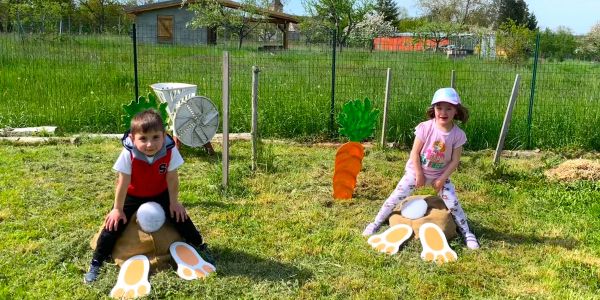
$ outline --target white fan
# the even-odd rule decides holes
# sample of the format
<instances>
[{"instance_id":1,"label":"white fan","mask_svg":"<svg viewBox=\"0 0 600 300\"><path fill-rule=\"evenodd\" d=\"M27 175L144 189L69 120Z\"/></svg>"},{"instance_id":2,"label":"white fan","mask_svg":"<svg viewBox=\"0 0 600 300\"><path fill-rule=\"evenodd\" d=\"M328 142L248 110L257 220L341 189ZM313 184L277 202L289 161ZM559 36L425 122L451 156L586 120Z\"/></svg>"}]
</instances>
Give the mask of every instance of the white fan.
<instances>
[{"instance_id":1,"label":"white fan","mask_svg":"<svg viewBox=\"0 0 600 300\"><path fill-rule=\"evenodd\" d=\"M207 98L203 96L196 96L183 100L178 103L175 111L173 125L174 123L174 135L184 144L191 147L198 147L209 143L216 133L219 123L219 114L217 109L213 103Z\"/></svg>"}]
</instances>

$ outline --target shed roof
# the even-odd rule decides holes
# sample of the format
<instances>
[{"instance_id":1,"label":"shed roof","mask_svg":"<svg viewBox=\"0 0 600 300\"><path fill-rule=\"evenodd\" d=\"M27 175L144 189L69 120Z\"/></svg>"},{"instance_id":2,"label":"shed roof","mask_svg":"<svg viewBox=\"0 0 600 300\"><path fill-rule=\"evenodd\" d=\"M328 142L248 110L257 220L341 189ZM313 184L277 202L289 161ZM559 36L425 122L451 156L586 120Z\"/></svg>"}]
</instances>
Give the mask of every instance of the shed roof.
<instances>
[{"instance_id":1,"label":"shed roof","mask_svg":"<svg viewBox=\"0 0 600 300\"><path fill-rule=\"evenodd\" d=\"M143 5L127 8L125 10L126 13L137 15L145 12L157 10L174 7L181 6L182 0L172 0L170 1L158 2L150 4ZM275 23L283 23L287 22L292 23L299 23L298 17L296 16L280 12L264 9L259 9L266 15L271 18L270 22ZM242 9L244 6L237 2L229 0L218 0L222 5L229 8L238 9ZM194 0L188 0L188 3L194 3Z\"/></svg>"}]
</instances>

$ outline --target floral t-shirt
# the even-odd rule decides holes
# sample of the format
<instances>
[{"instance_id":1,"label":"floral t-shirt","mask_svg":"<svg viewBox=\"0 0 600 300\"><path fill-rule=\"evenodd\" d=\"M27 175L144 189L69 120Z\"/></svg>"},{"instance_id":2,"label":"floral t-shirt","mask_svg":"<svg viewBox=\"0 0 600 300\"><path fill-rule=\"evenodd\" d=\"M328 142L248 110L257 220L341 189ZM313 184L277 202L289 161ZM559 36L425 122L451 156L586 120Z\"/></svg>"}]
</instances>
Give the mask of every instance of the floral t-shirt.
<instances>
[{"instance_id":1,"label":"floral t-shirt","mask_svg":"<svg viewBox=\"0 0 600 300\"><path fill-rule=\"evenodd\" d=\"M460 147L466 143L467 139L464 131L455 125L449 132L445 132L437 128L435 124L435 119L432 119L418 124L415 130L415 134L416 138L420 139L424 144L420 154L420 161L425 177L430 178L439 178L445 170L452 157L453 150ZM406 165L406 172L413 174L416 173L413 166L413 162L409 159Z\"/></svg>"}]
</instances>

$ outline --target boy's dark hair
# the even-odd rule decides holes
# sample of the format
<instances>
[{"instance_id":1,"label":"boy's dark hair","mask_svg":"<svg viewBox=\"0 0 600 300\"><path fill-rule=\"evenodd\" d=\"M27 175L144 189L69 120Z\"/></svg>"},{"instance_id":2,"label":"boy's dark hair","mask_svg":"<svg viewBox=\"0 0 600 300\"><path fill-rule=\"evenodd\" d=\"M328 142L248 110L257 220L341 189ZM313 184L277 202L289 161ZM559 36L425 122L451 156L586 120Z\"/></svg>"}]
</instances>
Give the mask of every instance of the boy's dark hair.
<instances>
[{"instance_id":1,"label":"boy's dark hair","mask_svg":"<svg viewBox=\"0 0 600 300\"><path fill-rule=\"evenodd\" d=\"M165 132L165 129L163 125L163 121L160 115L156 110L152 109L147 109L137 114L132 118L130 126L130 132L132 135L141 132L143 133L151 131L156 131Z\"/></svg>"},{"instance_id":2,"label":"boy's dark hair","mask_svg":"<svg viewBox=\"0 0 600 300\"><path fill-rule=\"evenodd\" d=\"M460 120L463 124L466 123L469 118L469 112L467 108L459 104L457 105L453 105L456 109L456 114L454 118L456 120ZM428 108L426 115L431 119L435 118L435 104Z\"/></svg>"}]
</instances>

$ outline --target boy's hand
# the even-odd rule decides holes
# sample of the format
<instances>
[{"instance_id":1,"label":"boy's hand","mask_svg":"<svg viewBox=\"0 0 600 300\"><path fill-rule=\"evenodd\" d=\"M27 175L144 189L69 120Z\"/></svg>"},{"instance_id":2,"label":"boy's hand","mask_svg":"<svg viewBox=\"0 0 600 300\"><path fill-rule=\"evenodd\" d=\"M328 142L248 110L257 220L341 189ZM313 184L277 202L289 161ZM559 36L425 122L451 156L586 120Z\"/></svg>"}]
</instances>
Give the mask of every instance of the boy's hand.
<instances>
[{"instance_id":1,"label":"boy's hand","mask_svg":"<svg viewBox=\"0 0 600 300\"><path fill-rule=\"evenodd\" d=\"M124 224L128 223L127 222L127 219L125 214L122 210L114 208L107 216L106 216L104 224L105 228L110 231L116 231L118 227L120 219L121 221L122 219Z\"/></svg>"},{"instance_id":2,"label":"boy's hand","mask_svg":"<svg viewBox=\"0 0 600 300\"><path fill-rule=\"evenodd\" d=\"M437 179L433 182L433 186L437 194L438 193L439 193L443 187L445 183L446 180L444 179Z\"/></svg>"},{"instance_id":3,"label":"boy's hand","mask_svg":"<svg viewBox=\"0 0 600 300\"><path fill-rule=\"evenodd\" d=\"M170 212L171 218L175 218L176 222L181 222L185 221L188 217L188 216L185 209L182 204L177 201L171 201L170 204Z\"/></svg>"}]
</instances>

